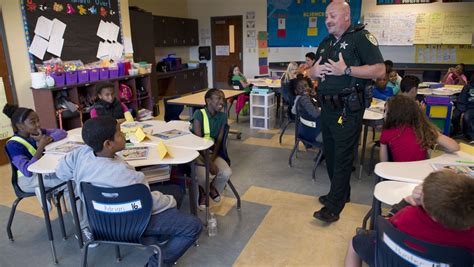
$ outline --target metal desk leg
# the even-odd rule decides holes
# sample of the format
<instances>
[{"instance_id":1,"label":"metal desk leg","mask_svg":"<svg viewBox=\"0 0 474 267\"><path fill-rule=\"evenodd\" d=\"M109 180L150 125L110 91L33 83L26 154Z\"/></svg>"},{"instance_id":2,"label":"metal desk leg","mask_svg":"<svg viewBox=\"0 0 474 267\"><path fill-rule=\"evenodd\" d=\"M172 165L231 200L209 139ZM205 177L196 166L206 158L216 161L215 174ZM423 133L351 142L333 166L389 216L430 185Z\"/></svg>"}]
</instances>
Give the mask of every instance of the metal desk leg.
<instances>
[{"instance_id":1,"label":"metal desk leg","mask_svg":"<svg viewBox=\"0 0 474 267\"><path fill-rule=\"evenodd\" d=\"M74 187L73 188L73 183L70 179L67 183L67 187L69 192L69 196L70 204L73 216L74 223L76 235L78 240L79 248L82 249L83 247L83 240L81 231L80 222L78 215L77 207L76 203Z\"/></svg>"},{"instance_id":2,"label":"metal desk leg","mask_svg":"<svg viewBox=\"0 0 474 267\"><path fill-rule=\"evenodd\" d=\"M205 181L205 185L206 203L206 207L205 222L206 227L207 225L207 224L209 216L209 197L210 185L209 169L210 171L209 164L209 160L210 162L209 155L209 149L207 149L204 151L205 159L205 175L206 173Z\"/></svg>"},{"instance_id":3,"label":"metal desk leg","mask_svg":"<svg viewBox=\"0 0 474 267\"><path fill-rule=\"evenodd\" d=\"M364 130L363 143L362 148L360 161L359 176L358 175L359 180L361 179L362 175L363 168L365 155L366 146L367 142L368 128L368 124L364 124Z\"/></svg>"},{"instance_id":4,"label":"metal desk leg","mask_svg":"<svg viewBox=\"0 0 474 267\"><path fill-rule=\"evenodd\" d=\"M53 261L56 265L58 263L56 255L56 252L54 244L54 239L52 231L47 202L44 184L43 178L43 174L38 174L38 180L41 196L42 205L43 209L45 223L48 236L50 242L53 260Z\"/></svg>"},{"instance_id":5,"label":"metal desk leg","mask_svg":"<svg viewBox=\"0 0 474 267\"><path fill-rule=\"evenodd\" d=\"M381 213L381 202L374 196L373 195L372 211L372 215L370 219L370 230L375 230L375 225L376 219ZM375 188L375 187L382 179L377 175L375 175L374 184L374 190Z\"/></svg>"},{"instance_id":6,"label":"metal desk leg","mask_svg":"<svg viewBox=\"0 0 474 267\"><path fill-rule=\"evenodd\" d=\"M190 209L191 214L197 216L197 208L196 197L197 193L196 191L198 184L197 186L196 179L196 169L195 171L196 165L195 160L191 162L191 188L189 188Z\"/></svg>"}]
</instances>

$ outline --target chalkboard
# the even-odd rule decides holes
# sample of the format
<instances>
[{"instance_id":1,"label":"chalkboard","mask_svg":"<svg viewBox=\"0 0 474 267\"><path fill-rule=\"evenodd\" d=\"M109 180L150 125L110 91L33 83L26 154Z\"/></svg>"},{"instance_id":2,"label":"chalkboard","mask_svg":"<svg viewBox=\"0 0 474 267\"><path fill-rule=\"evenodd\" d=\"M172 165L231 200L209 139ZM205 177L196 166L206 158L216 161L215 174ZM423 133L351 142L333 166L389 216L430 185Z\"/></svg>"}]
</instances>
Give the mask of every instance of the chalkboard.
<instances>
[{"instance_id":1,"label":"chalkboard","mask_svg":"<svg viewBox=\"0 0 474 267\"><path fill-rule=\"evenodd\" d=\"M267 20L268 42L268 47L313 47L318 46L321 41L328 35L327 29L325 25L325 12L327 5L332 1L326 0L319 1L315 0L268 0L267 5ZM353 23L357 23L360 19L361 9L361 0L350 0L351 12L351 16Z\"/></svg>"},{"instance_id":2,"label":"chalkboard","mask_svg":"<svg viewBox=\"0 0 474 267\"><path fill-rule=\"evenodd\" d=\"M111 22L120 27L120 33L116 41L122 43L122 31L119 4L119 0L44 0L40 1L34 0L20 0L21 6L26 40L29 48L35 34L34 32L38 18L43 16L51 20L56 18L66 24L66 28L63 36L64 40L63 49L61 55L61 60L75 60L80 59L85 63L89 63L98 60L96 57L99 44L102 39L96 35L100 21ZM44 61L56 56L47 52L42 61L30 53L30 63L32 71L34 71L34 64Z\"/></svg>"}]
</instances>

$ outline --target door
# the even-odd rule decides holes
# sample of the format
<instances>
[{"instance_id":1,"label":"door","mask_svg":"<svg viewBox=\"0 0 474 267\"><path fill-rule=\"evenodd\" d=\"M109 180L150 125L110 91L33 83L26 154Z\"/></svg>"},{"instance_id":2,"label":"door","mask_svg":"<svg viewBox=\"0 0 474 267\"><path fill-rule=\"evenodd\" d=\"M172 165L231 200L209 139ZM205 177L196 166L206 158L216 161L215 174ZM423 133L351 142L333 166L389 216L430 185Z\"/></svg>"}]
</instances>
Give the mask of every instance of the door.
<instances>
[{"instance_id":1,"label":"door","mask_svg":"<svg viewBox=\"0 0 474 267\"><path fill-rule=\"evenodd\" d=\"M0 101L1 109L3 109L5 98L7 103L13 103L13 96L12 91L10 85L10 77L7 64L6 48L5 50L6 45L6 41L4 38L5 34L4 33L3 17L1 15L1 10L0 12L0 72L0 76L3 82L3 86L0 85ZM5 153L5 145L7 140L7 136L3 136L4 131L3 127L4 123L8 124L8 120L6 120L1 122L0 129L0 165L8 163L8 159ZM2 118L6 119L6 116Z\"/></svg>"},{"instance_id":2,"label":"door","mask_svg":"<svg viewBox=\"0 0 474 267\"><path fill-rule=\"evenodd\" d=\"M216 88L230 88L228 81L228 75L230 67L235 64L239 67L242 73L244 73L242 61L243 62L242 54L243 50L242 21L242 16L229 16L225 17L211 17L212 52L213 76L213 86Z\"/></svg>"}]
</instances>

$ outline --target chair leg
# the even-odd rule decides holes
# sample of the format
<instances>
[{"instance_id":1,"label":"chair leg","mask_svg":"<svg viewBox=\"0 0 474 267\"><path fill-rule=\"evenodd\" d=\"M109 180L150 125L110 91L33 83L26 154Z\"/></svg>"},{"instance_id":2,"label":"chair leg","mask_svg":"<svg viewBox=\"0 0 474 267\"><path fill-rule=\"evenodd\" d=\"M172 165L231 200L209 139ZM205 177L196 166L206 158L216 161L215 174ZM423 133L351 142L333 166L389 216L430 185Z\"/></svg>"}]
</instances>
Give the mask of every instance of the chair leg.
<instances>
[{"instance_id":1,"label":"chair leg","mask_svg":"<svg viewBox=\"0 0 474 267\"><path fill-rule=\"evenodd\" d=\"M372 141L375 141L375 133L376 135L375 127L372 127Z\"/></svg>"},{"instance_id":2,"label":"chair leg","mask_svg":"<svg viewBox=\"0 0 474 267\"><path fill-rule=\"evenodd\" d=\"M162 265L162 261L163 263L161 248L157 245L151 245L152 249L153 247L154 253L158 258L157 263L158 261L158 267L161 267Z\"/></svg>"},{"instance_id":3,"label":"chair leg","mask_svg":"<svg viewBox=\"0 0 474 267\"><path fill-rule=\"evenodd\" d=\"M64 207L64 213L68 213L68 210L65 198L64 194L63 197L61 198L62 204L63 209Z\"/></svg>"},{"instance_id":4,"label":"chair leg","mask_svg":"<svg viewBox=\"0 0 474 267\"><path fill-rule=\"evenodd\" d=\"M67 240L67 236L66 234L64 221L63 214L62 212L60 199L61 199L63 194L62 193L58 193L56 197L56 201L55 202L59 220L60 222L61 231L64 240Z\"/></svg>"},{"instance_id":5,"label":"chair leg","mask_svg":"<svg viewBox=\"0 0 474 267\"><path fill-rule=\"evenodd\" d=\"M120 262L121 260L120 250L119 245L116 245L115 248L116 258L117 262Z\"/></svg>"},{"instance_id":6,"label":"chair leg","mask_svg":"<svg viewBox=\"0 0 474 267\"><path fill-rule=\"evenodd\" d=\"M90 242L87 242L84 246L82 261L82 267L87 267L87 262L88 250Z\"/></svg>"},{"instance_id":7,"label":"chair leg","mask_svg":"<svg viewBox=\"0 0 474 267\"><path fill-rule=\"evenodd\" d=\"M374 160L375 148L378 147L374 144L371 149L369 164L370 167L369 171L369 175L371 175L372 174L374 170L374 166L375 164Z\"/></svg>"},{"instance_id":8,"label":"chair leg","mask_svg":"<svg viewBox=\"0 0 474 267\"><path fill-rule=\"evenodd\" d=\"M292 167L292 158L298 148L299 142L298 138L290 154L289 159L289 166Z\"/></svg>"},{"instance_id":9,"label":"chair leg","mask_svg":"<svg viewBox=\"0 0 474 267\"><path fill-rule=\"evenodd\" d=\"M228 184L237 200L237 210L241 211L241 200L239 194L233 184L229 178L228 183Z\"/></svg>"},{"instance_id":10,"label":"chair leg","mask_svg":"<svg viewBox=\"0 0 474 267\"><path fill-rule=\"evenodd\" d=\"M9 219L7 226L7 234L10 241L14 241L11 229L11 227L16 210L17 206L19 203L23 198L19 197L13 202L10 214Z\"/></svg>"},{"instance_id":11,"label":"chair leg","mask_svg":"<svg viewBox=\"0 0 474 267\"><path fill-rule=\"evenodd\" d=\"M288 120L285 124L280 134L279 141L280 145L282 142L282 137L284 134L287 128L291 122L291 121Z\"/></svg>"},{"instance_id":12,"label":"chair leg","mask_svg":"<svg viewBox=\"0 0 474 267\"><path fill-rule=\"evenodd\" d=\"M368 221L371 217L372 213L372 207L363 218L362 229L366 230L367 229L367 225Z\"/></svg>"},{"instance_id":13,"label":"chair leg","mask_svg":"<svg viewBox=\"0 0 474 267\"><path fill-rule=\"evenodd\" d=\"M238 114L237 112L236 121L238 124L239 122L239 117L240 111Z\"/></svg>"},{"instance_id":14,"label":"chair leg","mask_svg":"<svg viewBox=\"0 0 474 267\"><path fill-rule=\"evenodd\" d=\"M316 170L319 165L322 158L323 152L321 148L317 155L315 159L315 163L313 167L312 174L312 178L314 182L315 180L315 174Z\"/></svg>"}]
</instances>

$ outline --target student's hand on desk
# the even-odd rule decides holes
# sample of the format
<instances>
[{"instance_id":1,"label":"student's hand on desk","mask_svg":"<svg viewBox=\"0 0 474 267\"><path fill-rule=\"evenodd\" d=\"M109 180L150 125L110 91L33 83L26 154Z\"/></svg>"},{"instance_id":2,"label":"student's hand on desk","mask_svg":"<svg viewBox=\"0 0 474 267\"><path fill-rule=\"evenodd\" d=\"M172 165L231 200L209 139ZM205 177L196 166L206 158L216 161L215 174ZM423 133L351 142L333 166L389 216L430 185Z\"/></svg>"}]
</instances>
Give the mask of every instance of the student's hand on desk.
<instances>
[{"instance_id":1,"label":"student's hand on desk","mask_svg":"<svg viewBox=\"0 0 474 267\"><path fill-rule=\"evenodd\" d=\"M220 171L219 170L217 166L214 162L210 161L209 168L210 173L213 175L218 175L216 174Z\"/></svg>"},{"instance_id":2,"label":"student's hand on desk","mask_svg":"<svg viewBox=\"0 0 474 267\"><path fill-rule=\"evenodd\" d=\"M50 143L53 142L53 138L47 135L42 135L38 137L38 140L35 139L37 141L37 145L39 148L43 148ZM34 137L32 138L34 139Z\"/></svg>"},{"instance_id":3,"label":"student's hand on desk","mask_svg":"<svg viewBox=\"0 0 474 267\"><path fill-rule=\"evenodd\" d=\"M423 195L422 188L422 184L418 184L413 190L411 195L406 197L405 200L409 203L414 206L421 206L422 204L422 199Z\"/></svg>"}]
</instances>

